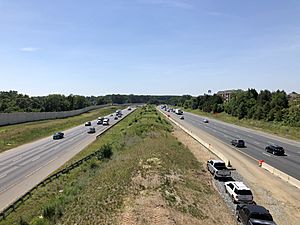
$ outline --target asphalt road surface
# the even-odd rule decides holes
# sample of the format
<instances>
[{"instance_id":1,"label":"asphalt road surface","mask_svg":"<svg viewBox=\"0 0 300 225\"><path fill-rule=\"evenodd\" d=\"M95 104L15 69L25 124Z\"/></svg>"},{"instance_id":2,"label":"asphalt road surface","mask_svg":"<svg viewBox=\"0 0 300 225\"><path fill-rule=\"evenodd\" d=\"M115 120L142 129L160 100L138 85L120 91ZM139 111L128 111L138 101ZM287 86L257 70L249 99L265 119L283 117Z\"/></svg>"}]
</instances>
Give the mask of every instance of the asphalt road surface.
<instances>
[{"instance_id":1,"label":"asphalt road surface","mask_svg":"<svg viewBox=\"0 0 300 225\"><path fill-rule=\"evenodd\" d=\"M109 126L97 125L95 121L91 121L93 126L87 126L81 125L65 131L63 131L65 135L64 139L53 140L52 136L35 141L35 142L23 145L0 154L0 210L2 210L14 200L29 190L66 162L96 139L96 136L102 133L116 123L122 119L120 118L115 120L115 114L106 116L106 117L110 119ZM123 114L122 118L126 117L130 112L134 111L134 107L131 111L127 109L122 110ZM96 133L92 134L88 134L87 132L90 127L96 127Z\"/></svg>"},{"instance_id":2,"label":"asphalt road surface","mask_svg":"<svg viewBox=\"0 0 300 225\"><path fill-rule=\"evenodd\" d=\"M183 112L184 120L179 120L180 116L172 112L168 112L171 116L171 117L184 126L189 125L202 130L215 137L221 141L228 144L235 152L238 149L229 143L234 139L243 139L246 144L246 148L238 148L241 151L249 155L255 159L258 160L262 159L263 160L270 165L291 176L299 180L300 180L300 142L295 141L282 138L276 136L253 130L241 127L216 120L208 118L209 123L204 123L203 120L205 118L188 112ZM273 155L265 151L265 147L271 144L276 144L284 147L286 155L282 156Z\"/></svg>"}]
</instances>

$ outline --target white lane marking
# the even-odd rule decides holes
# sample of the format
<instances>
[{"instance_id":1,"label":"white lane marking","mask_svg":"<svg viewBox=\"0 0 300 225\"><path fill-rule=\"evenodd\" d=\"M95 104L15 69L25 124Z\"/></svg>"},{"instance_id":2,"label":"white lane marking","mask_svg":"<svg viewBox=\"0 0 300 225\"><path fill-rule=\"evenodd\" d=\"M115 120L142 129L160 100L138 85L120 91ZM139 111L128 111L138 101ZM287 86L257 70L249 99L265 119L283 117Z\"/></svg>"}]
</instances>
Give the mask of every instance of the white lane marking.
<instances>
[{"instance_id":1,"label":"white lane marking","mask_svg":"<svg viewBox=\"0 0 300 225\"><path fill-rule=\"evenodd\" d=\"M246 135L249 137L253 138L253 136L251 135Z\"/></svg>"},{"instance_id":2,"label":"white lane marking","mask_svg":"<svg viewBox=\"0 0 300 225\"><path fill-rule=\"evenodd\" d=\"M35 161L39 159L40 157L41 156L37 156L33 158L32 157L31 161Z\"/></svg>"},{"instance_id":3,"label":"white lane marking","mask_svg":"<svg viewBox=\"0 0 300 225\"><path fill-rule=\"evenodd\" d=\"M15 162L22 158L22 156L19 156L15 158L11 161Z\"/></svg>"},{"instance_id":4,"label":"white lane marking","mask_svg":"<svg viewBox=\"0 0 300 225\"><path fill-rule=\"evenodd\" d=\"M0 179L5 177L6 175L7 177L7 173L3 173L1 174L0 175Z\"/></svg>"},{"instance_id":5,"label":"white lane marking","mask_svg":"<svg viewBox=\"0 0 300 225\"><path fill-rule=\"evenodd\" d=\"M228 136L225 134L222 135L227 138Z\"/></svg>"},{"instance_id":6,"label":"white lane marking","mask_svg":"<svg viewBox=\"0 0 300 225\"><path fill-rule=\"evenodd\" d=\"M264 152L261 153L269 157L270 157L272 156Z\"/></svg>"},{"instance_id":7,"label":"white lane marking","mask_svg":"<svg viewBox=\"0 0 300 225\"><path fill-rule=\"evenodd\" d=\"M254 143L259 145L260 143L256 141L254 141Z\"/></svg>"},{"instance_id":8,"label":"white lane marking","mask_svg":"<svg viewBox=\"0 0 300 225\"><path fill-rule=\"evenodd\" d=\"M57 159L59 157L56 157L54 158L46 163L46 164L43 165L38 168L25 176L26 177L28 177L32 175L38 171L46 166Z\"/></svg>"}]
</instances>

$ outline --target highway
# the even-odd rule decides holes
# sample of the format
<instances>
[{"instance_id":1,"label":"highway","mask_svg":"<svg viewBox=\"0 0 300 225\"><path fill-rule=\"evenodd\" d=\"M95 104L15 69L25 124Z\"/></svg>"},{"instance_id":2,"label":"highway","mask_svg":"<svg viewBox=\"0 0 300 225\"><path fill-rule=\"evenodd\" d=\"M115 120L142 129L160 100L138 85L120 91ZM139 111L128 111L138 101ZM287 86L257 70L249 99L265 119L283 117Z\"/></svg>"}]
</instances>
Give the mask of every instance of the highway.
<instances>
[{"instance_id":1,"label":"highway","mask_svg":"<svg viewBox=\"0 0 300 225\"><path fill-rule=\"evenodd\" d=\"M132 112L135 109L133 107L131 111L126 109L122 110L123 114L122 118L115 120L115 114L106 116L106 117L110 119L109 126L97 125L96 121L92 121L92 127L96 127L96 133L92 134L88 134L87 132L90 127L83 124L65 131L63 131L65 135L64 139L55 140L51 137L47 137L31 143L23 145L0 154L0 211L3 209L18 197L25 193L70 159L75 155L82 150L96 139L96 136L102 133L113 125Z\"/></svg>"},{"instance_id":2,"label":"highway","mask_svg":"<svg viewBox=\"0 0 300 225\"><path fill-rule=\"evenodd\" d=\"M205 132L225 143L232 148L232 151L240 151L245 153L251 157L255 160L263 160L270 165L295 178L300 180L300 142L295 141L282 138L278 137L258 131L234 125L216 120L208 118L209 123L204 123L203 120L206 117L199 116L188 112L184 112L184 120L180 120L179 116L172 112L166 112L163 110L164 113L170 114L170 116L178 122L185 127L192 126ZM284 147L286 155L282 156L273 155L265 151L265 147L271 144L276 144ZM239 138L244 140L246 144L246 148L237 148L231 145L231 140Z\"/></svg>"}]
</instances>

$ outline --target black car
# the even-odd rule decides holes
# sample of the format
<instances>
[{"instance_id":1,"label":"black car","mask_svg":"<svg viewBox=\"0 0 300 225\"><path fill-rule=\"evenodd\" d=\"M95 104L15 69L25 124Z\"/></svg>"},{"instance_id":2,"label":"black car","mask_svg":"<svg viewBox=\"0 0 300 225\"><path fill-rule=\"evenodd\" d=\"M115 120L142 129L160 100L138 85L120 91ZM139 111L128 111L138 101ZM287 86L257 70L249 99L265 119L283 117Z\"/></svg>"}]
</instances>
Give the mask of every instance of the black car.
<instances>
[{"instance_id":1,"label":"black car","mask_svg":"<svg viewBox=\"0 0 300 225\"><path fill-rule=\"evenodd\" d=\"M276 145L270 145L268 146L264 149L268 152L272 153L274 155L285 155L285 151L283 147Z\"/></svg>"},{"instance_id":2,"label":"black car","mask_svg":"<svg viewBox=\"0 0 300 225\"><path fill-rule=\"evenodd\" d=\"M53 140L60 139L62 139L64 137L64 133L60 132L58 132L53 135Z\"/></svg>"},{"instance_id":3,"label":"black car","mask_svg":"<svg viewBox=\"0 0 300 225\"><path fill-rule=\"evenodd\" d=\"M96 131L94 127L90 127L92 128L89 128L88 132L89 134L97 132Z\"/></svg>"},{"instance_id":4,"label":"black car","mask_svg":"<svg viewBox=\"0 0 300 225\"><path fill-rule=\"evenodd\" d=\"M273 220L272 216L267 209L266 209L262 206L257 205L253 204L238 204L236 210L236 216L238 221L245 225L276 225L276 224Z\"/></svg>"},{"instance_id":5,"label":"black car","mask_svg":"<svg viewBox=\"0 0 300 225\"><path fill-rule=\"evenodd\" d=\"M244 140L240 139L235 139L231 141L231 144L236 147L241 147L241 148L245 147L245 143Z\"/></svg>"},{"instance_id":6,"label":"black car","mask_svg":"<svg viewBox=\"0 0 300 225\"><path fill-rule=\"evenodd\" d=\"M91 126L91 122L89 121L85 123L85 126Z\"/></svg>"}]
</instances>

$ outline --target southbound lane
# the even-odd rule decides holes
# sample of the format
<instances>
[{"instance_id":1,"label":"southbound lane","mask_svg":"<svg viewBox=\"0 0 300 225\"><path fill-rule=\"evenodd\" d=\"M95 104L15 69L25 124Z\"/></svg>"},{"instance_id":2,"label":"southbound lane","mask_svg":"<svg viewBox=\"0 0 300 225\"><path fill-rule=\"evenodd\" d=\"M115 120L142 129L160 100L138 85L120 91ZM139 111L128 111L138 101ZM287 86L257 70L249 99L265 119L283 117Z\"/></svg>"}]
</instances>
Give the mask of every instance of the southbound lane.
<instances>
[{"instance_id":1,"label":"southbound lane","mask_svg":"<svg viewBox=\"0 0 300 225\"><path fill-rule=\"evenodd\" d=\"M121 120L121 118L114 120L115 114L112 116L105 116L110 119L110 126L97 125L96 121L92 121L92 127L96 127L96 133L92 134L88 134L87 132L90 126L81 125L65 131L65 138L58 140L53 140L52 137L47 137L31 143L20 146L14 149L9 150L0 154L0 211L10 203L8 198L3 196L13 195L17 195L17 193L9 193L11 189L28 178L37 175L41 169L46 167L50 164L54 164L62 159L68 161L72 155L73 156L96 139L96 136L102 133L116 123ZM122 119L129 114L135 109L130 110L124 109ZM24 188L19 188L25 193L29 187ZM54 171L47 171L48 175Z\"/></svg>"}]
</instances>

